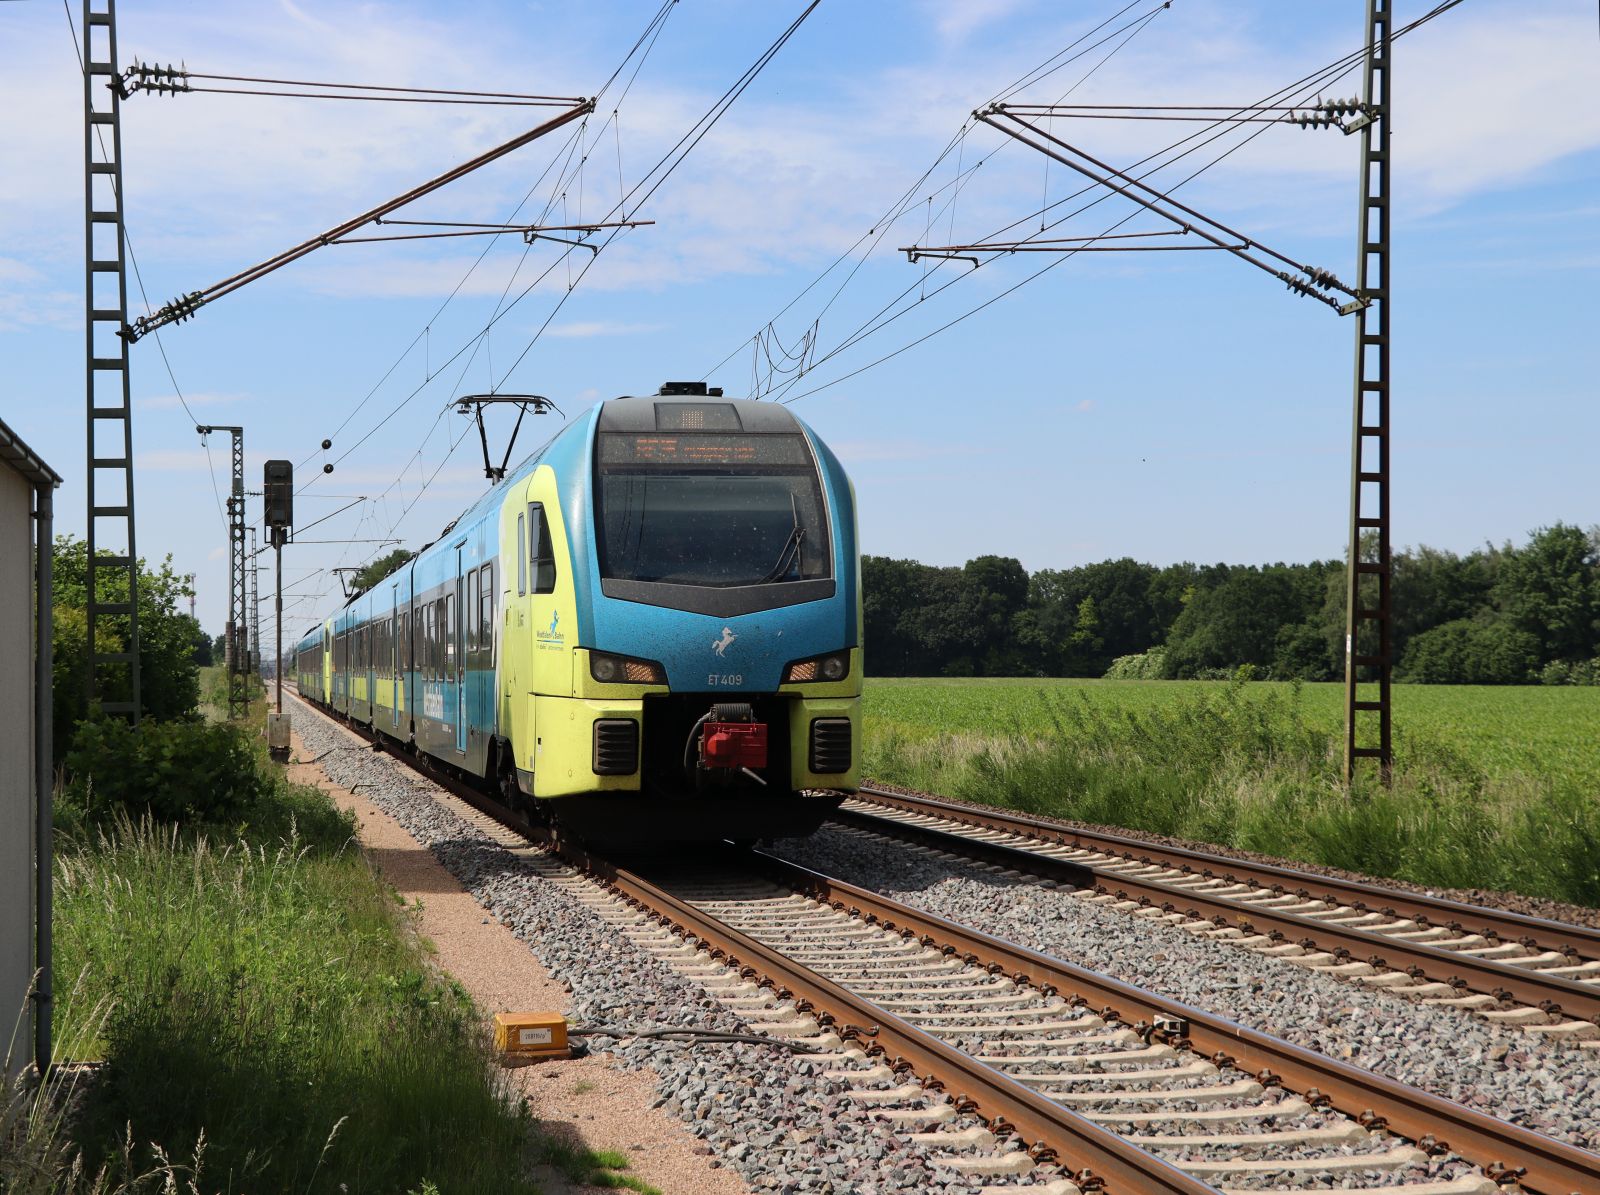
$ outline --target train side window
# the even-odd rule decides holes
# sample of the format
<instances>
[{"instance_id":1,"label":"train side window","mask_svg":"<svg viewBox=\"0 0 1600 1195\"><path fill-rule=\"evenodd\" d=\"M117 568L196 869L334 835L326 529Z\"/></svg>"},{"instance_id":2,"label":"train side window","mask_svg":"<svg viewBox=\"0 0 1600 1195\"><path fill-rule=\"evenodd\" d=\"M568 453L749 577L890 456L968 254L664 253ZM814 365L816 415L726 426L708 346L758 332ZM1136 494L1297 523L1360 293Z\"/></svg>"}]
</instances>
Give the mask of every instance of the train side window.
<instances>
[{"instance_id":1,"label":"train side window","mask_svg":"<svg viewBox=\"0 0 1600 1195\"><path fill-rule=\"evenodd\" d=\"M532 592L539 594L553 593L555 588L556 570L548 524L542 503L530 503L528 509L530 535L529 548L532 569Z\"/></svg>"},{"instance_id":2,"label":"train side window","mask_svg":"<svg viewBox=\"0 0 1600 1195\"><path fill-rule=\"evenodd\" d=\"M447 594L444 600L445 617L444 621L445 629L444 655L445 663L445 676L447 681L452 681L457 677L456 609L455 594Z\"/></svg>"},{"instance_id":3,"label":"train side window","mask_svg":"<svg viewBox=\"0 0 1600 1195\"><path fill-rule=\"evenodd\" d=\"M523 596L527 591L527 570L526 521L524 515L519 514L517 522L518 594Z\"/></svg>"},{"instance_id":4,"label":"train side window","mask_svg":"<svg viewBox=\"0 0 1600 1195\"><path fill-rule=\"evenodd\" d=\"M430 604L421 610L422 632L420 646L420 670L425 680L432 679L432 663L430 649L432 634L433 611Z\"/></svg>"},{"instance_id":5,"label":"train side window","mask_svg":"<svg viewBox=\"0 0 1600 1195\"><path fill-rule=\"evenodd\" d=\"M481 578L480 616L479 623L482 650L492 655L494 628L494 594L492 565L485 564L479 571Z\"/></svg>"},{"instance_id":6,"label":"train side window","mask_svg":"<svg viewBox=\"0 0 1600 1195\"><path fill-rule=\"evenodd\" d=\"M442 597L435 600L435 627L434 662L436 678L442 680L449 679L446 670L445 640L447 628L446 621L446 603Z\"/></svg>"},{"instance_id":7,"label":"train side window","mask_svg":"<svg viewBox=\"0 0 1600 1195\"><path fill-rule=\"evenodd\" d=\"M474 655L478 652L480 634L479 619L480 612L481 578L475 569L468 575L466 590L466 603L463 612L465 626L464 644L468 653Z\"/></svg>"}]
</instances>

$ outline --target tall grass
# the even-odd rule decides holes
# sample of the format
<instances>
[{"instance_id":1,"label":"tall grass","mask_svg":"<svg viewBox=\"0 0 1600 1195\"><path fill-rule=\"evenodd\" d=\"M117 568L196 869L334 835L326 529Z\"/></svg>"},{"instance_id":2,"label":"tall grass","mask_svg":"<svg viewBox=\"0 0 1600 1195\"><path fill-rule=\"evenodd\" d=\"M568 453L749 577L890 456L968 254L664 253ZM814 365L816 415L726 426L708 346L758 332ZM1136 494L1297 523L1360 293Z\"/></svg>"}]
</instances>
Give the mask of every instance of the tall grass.
<instances>
[{"instance_id":1,"label":"tall grass","mask_svg":"<svg viewBox=\"0 0 1600 1195\"><path fill-rule=\"evenodd\" d=\"M165 1156L204 1160L205 1190L399 1193L430 1182L441 1192L528 1192L529 1119L510 1104L469 1001L459 987L429 971L408 924L357 851L314 851L294 837L274 847L242 841L226 846L165 826L122 819L59 855L56 889L57 974L90 976L87 986L105 1000L98 1025L64 1010L60 1034L107 1063L84 1095L72 1132L84 1151L78 1178L102 1170L119 1183L158 1168Z\"/></svg>"},{"instance_id":2,"label":"tall grass","mask_svg":"<svg viewBox=\"0 0 1600 1195\"><path fill-rule=\"evenodd\" d=\"M1030 812L1201 840L1435 886L1500 888L1600 907L1600 800L1573 781L1514 770L1487 771L1452 745L1423 731L1399 731L1395 783L1388 790L1367 775L1350 791L1341 781L1342 736L1304 714L1299 686L1257 692L1241 677L1228 685L1184 690L1168 702L1136 708L1097 700L1088 689L1039 693L1049 731L1040 734L1038 709L1030 711L1030 726L918 738L868 724L866 770L893 783Z\"/></svg>"}]
</instances>

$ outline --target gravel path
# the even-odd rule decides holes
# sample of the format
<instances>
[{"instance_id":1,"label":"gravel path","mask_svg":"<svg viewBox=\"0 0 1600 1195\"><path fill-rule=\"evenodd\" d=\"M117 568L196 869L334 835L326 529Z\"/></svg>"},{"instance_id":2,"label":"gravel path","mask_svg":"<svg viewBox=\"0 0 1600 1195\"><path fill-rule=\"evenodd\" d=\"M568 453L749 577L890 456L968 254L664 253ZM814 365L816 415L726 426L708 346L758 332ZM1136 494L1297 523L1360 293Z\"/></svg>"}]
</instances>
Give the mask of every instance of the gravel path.
<instances>
[{"instance_id":1,"label":"gravel path","mask_svg":"<svg viewBox=\"0 0 1600 1195\"><path fill-rule=\"evenodd\" d=\"M1317 975L1293 964L1261 956L1242 957L1237 948L1197 939L1183 930L1133 919L1026 880L1004 878L986 870L931 856L854 831L826 827L810 840L783 840L774 851L782 857L906 902L925 910L1155 991L1592 1150L1600 1149L1600 1052L1533 1041L1522 1031L1498 1028L1458 1011L1429 1008L1348 982Z\"/></svg>"},{"instance_id":2,"label":"gravel path","mask_svg":"<svg viewBox=\"0 0 1600 1195\"><path fill-rule=\"evenodd\" d=\"M980 1182L930 1162L922 1147L886 1131L870 1111L846 1095L847 1085L822 1075L832 1064L804 1061L783 1050L744 1044L685 1045L633 1039L606 1048L623 1066L654 1072L658 1107L683 1121L722 1165L732 1166L757 1191L882 1195L902 1191L976 1192ZM306 747L335 784L357 791L424 845L487 910L522 940L554 978L570 987L569 1022L575 1026L694 1027L730 1032L751 1032L751 1028L694 985L634 945L526 863L514 857L430 796L435 786L397 762L354 742L345 731L302 705L294 721Z\"/></svg>"}]
</instances>

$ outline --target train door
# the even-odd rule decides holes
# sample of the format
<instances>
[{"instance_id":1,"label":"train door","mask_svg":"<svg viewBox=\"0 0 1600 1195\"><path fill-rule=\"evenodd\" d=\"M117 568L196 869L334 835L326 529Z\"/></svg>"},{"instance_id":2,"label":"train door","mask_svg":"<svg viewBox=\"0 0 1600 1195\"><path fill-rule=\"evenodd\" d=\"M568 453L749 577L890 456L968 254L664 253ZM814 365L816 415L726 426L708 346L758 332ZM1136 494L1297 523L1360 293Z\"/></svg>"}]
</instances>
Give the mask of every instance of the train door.
<instances>
[{"instance_id":1,"label":"train door","mask_svg":"<svg viewBox=\"0 0 1600 1195\"><path fill-rule=\"evenodd\" d=\"M571 621L570 605L557 590L557 569L553 551L549 508L543 503L535 501L526 505L527 537L526 558L521 567L526 570L533 644L531 690L542 695L567 696L571 691L571 655L568 645L573 642L574 629L567 624Z\"/></svg>"},{"instance_id":2,"label":"train door","mask_svg":"<svg viewBox=\"0 0 1600 1195\"><path fill-rule=\"evenodd\" d=\"M341 628L333 636L331 702L336 711L345 712L347 708L347 678L345 673L347 653L346 631Z\"/></svg>"},{"instance_id":3,"label":"train door","mask_svg":"<svg viewBox=\"0 0 1600 1195\"><path fill-rule=\"evenodd\" d=\"M464 541L456 545L455 552L456 565L453 592L447 593L446 601L447 645L447 680L454 695L455 748L458 753L466 753L468 736L468 712L466 698L466 662L462 630L467 620L465 616Z\"/></svg>"}]
</instances>

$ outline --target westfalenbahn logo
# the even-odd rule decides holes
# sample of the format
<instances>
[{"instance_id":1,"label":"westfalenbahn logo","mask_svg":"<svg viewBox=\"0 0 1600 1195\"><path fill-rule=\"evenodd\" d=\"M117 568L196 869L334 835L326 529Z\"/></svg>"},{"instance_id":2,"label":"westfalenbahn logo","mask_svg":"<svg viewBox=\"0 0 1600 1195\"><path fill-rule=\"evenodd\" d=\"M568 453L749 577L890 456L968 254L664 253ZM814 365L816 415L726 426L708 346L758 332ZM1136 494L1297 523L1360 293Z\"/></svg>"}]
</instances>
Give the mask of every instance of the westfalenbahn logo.
<instances>
[{"instance_id":1,"label":"westfalenbahn logo","mask_svg":"<svg viewBox=\"0 0 1600 1195\"><path fill-rule=\"evenodd\" d=\"M553 611L548 628L535 632L535 638L539 643L564 644L565 634L559 628L559 611Z\"/></svg>"},{"instance_id":2,"label":"westfalenbahn logo","mask_svg":"<svg viewBox=\"0 0 1600 1195\"><path fill-rule=\"evenodd\" d=\"M724 626L720 639L712 641L711 648L719 658L724 657L728 648L738 637L729 626Z\"/></svg>"}]
</instances>

